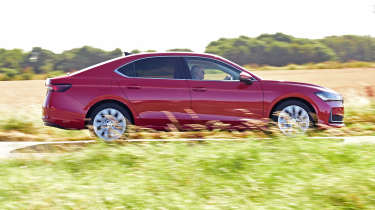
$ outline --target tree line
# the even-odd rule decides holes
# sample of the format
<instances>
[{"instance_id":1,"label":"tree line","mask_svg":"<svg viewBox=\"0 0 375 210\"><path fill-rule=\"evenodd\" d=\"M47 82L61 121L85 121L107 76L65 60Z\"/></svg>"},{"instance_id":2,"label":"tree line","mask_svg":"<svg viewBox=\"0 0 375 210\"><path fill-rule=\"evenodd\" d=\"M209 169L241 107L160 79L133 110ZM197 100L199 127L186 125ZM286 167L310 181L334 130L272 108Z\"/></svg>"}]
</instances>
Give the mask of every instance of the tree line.
<instances>
[{"instance_id":1,"label":"tree line","mask_svg":"<svg viewBox=\"0 0 375 210\"><path fill-rule=\"evenodd\" d=\"M314 39L296 38L292 36L280 33L274 34L263 34L257 37L253 38L245 36L241 36L237 38L228 39L224 38L211 42L206 48L206 52L220 55L229 59L241 65L252 64L260 65L283 66L289 64L298 64L313 63L329 61L336 61L345 62L353 60L360 61L375 61L375 38L368 36L357 36L353 35L335 36L331 36L320 39Z\"/></svg>"},{"instance_id":2,"label":"tree line","mask_svg":"<svg viewBox=\"0 0 375 210\"><path fill-rule=\"evenodd\" d=\"M314 39L298 38L281 33L274 34L263 34L254 38L245 36L241 36L237 38L222 38L218 40L210 42L206 48L205 52L220 55L241 65L256 65L260 66L264 65L279 66L290 64L300 64L330 61L336 61L345 62L353 60L360 61L375 61L375 38L368 36L357 36L353 35L335 36L331 36L320 39ZM29 52L25 52L20 49L0 49L0 80L23 79L28 79L35 78L36 75L52 76L81 69L116 57L122 56L123 52L119 49L108 51L88 46L82 46L84 47L68 50L58 54L46 49L35 47ZM191 51L190 49L184 48L175 48L167 51ZM132 53L140 53L140 50L133 50ZM148 50L144 52L154 52L154 50Z\"/></svg>"}]
</instances>

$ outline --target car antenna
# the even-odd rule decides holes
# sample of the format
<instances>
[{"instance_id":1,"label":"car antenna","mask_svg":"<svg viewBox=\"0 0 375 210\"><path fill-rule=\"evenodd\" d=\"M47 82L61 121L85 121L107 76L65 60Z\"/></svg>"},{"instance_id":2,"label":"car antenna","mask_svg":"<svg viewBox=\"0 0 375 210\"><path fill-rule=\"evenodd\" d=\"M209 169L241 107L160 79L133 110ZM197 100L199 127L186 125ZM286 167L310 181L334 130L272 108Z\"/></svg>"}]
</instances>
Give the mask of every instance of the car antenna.
<instances>
[{"instance_id":1,"label":"car antenna","mask_svg":"<svg viewBox=\"0 0 375 210\"><path fill-rule=\"evenodd\" d=\"M133 53L127 52L125 50L124 55L127 56L132 54Z\"/></svg>"}]
</instances>

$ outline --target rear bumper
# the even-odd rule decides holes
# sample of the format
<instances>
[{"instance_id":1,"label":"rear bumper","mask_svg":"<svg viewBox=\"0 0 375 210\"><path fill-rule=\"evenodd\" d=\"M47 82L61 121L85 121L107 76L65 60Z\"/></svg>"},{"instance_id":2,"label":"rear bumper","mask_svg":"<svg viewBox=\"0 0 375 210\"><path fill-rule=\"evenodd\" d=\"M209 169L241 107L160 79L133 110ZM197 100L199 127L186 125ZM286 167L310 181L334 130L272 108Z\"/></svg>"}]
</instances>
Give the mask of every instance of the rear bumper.
<instances>
[{"instance_id":1,"label":"rear bumper","mask_svg":"<svg viewBox=\"0 0 375 210\"><path fill-rule=\"evenodd\" d=\"M47 95L45 102L42 108L42 119L45 125L65 129L85 129L85 115L86 114L82 113L83 107L78 103L66 94L50 92Z\"/></svg>"},{"instance_id":2,"label":"rear bumper","mask_svg":"<svg viewBox=\"0 0 375 210\"><path fill-rule=\"evenodd\" d=\"M64 129L84 129L85 127L85 120L80 113L75 113L53 107L43 107L43 115L42 119L45 125L48 126Z\"/></svg>"},{"instance_id":3,"label":"rear bumper","mask_svg":"<svg viewBox=\"0 0 375 210\"><path fill-rule=\"evenodd\" d=\"M53 127L61 129L68 129L66 128L65 128L57 124L55 124L51 122L45 121L44 117L43 119L45 127L46 126Z\"/></svg>"}]
</instances>

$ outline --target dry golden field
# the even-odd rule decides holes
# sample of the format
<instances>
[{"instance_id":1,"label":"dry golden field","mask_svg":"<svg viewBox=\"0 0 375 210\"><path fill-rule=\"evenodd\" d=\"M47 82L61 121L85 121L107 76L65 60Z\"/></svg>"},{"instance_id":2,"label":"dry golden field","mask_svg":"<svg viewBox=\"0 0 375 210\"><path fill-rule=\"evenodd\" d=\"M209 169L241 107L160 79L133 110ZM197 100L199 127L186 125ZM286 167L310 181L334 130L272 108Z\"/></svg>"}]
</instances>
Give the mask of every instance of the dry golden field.
<instances>
[{"instance_id":1,"label":"dry golden field","mask_svg":"<svg viewBox=\"0 0 375 210\"><path fill-rule=\"evenodd\" d=\"M1 94L0 103L0 108L3 106L10 106L16 109L24 109L28 107L41 106L44 100L46 93L46 89L44 85L44 81L40 80L28 80L24 81L0 81L0 90ZM1 112L5 110L0 110Z\"/></svg>"},{"instance_id":2,"label":"dry golden field","mask_svg":"<svg viewBox=\"0 0 375 210\"><path fill-rule=\"evenodd\" d=\"M254 73L260 76L265 79L270 79L301 82L310 83L319 85L333 89L339 92L344 95L351 94L351 92L362 93L365 87L370 86L375 87L375 68L367 68L365 69L329 69L307 70L293 70L259 71L254 71Z\"/></svg>"}]
</instances>

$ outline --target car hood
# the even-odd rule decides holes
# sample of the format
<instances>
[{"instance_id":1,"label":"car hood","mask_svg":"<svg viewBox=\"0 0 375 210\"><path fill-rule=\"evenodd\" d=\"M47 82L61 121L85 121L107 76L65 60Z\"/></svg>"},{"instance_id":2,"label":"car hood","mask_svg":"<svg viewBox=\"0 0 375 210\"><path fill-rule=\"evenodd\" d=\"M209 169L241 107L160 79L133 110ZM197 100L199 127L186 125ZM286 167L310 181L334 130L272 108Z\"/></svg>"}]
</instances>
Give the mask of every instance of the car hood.
<instances>
[{"instance_id":1,"label":"car hood","mask_svg":"<svg viewBox=\"0 0 375 210\"><path fill-rule=\"evenodd\" d=\"M266 85L272 85L285 86L294 87L292 86L299 88L307 88L312 89L318 91L325 91L337 93L337 92L331 89L327 88L317 85L307 83L295 82L288 81L270 80L262 80L262 83Z\"/></svg>"}]
</instances>

